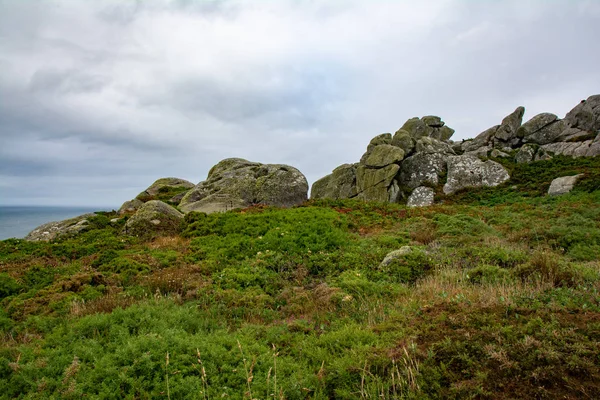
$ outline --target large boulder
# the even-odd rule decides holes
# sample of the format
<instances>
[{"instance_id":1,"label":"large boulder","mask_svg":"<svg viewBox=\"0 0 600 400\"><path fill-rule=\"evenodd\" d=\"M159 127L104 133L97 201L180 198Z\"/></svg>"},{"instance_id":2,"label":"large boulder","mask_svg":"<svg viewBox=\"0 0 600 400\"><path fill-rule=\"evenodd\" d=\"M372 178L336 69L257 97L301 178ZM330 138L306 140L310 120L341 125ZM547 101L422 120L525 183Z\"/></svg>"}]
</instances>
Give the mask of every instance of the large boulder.
<instances>
[{"instance_id":1,"label":"large boulder","mask_svg":"<svg viewBox=\"0 0 600 400\"><path fill-rule=\"evenodd\" d=\"M445 174L448 155L434 153L430 154L424 153L418 153L402 161L399 182L401 186L411 190L416 188L425 184L435 186L440 183L440 177Z\"/></svg>"},{"instance_id":2,"label":"large boulder","mask_svg":"<svg viewBox=\"0 0 600 400\"><path fill-rule=\"evenodd\" d=\"M521 127L523 115L524 115L525 109L524 107L520 106L512 113L507 116L503 119L499 128L495 135L496 138L502 141L507 142L516 137L518 129Z\"/></svg>"},{"instance_id":3,"label":"large boulder","mask_svg":"<svg viewBox=\"0 0 600 400\"><path fill-rule=\"evenodd\" d=\"M312 185L310 198L313 199L329 198L334 199L354 198L357 194L356 179L356 172L357 164L344 164L334 169L333 173L318 180Z\"/></svg>"},{"instance_id":4,"label":"large boulder","mask_svg":"<svg viewBox=\"0 0 600 400\"><path fill-rule=\"evenodd\" d=\"M89 218L96 215L93 213L88 213L72 218L60 221L46 223L32 230L24 239L28 241L51 241L63 237L79 234L87 228L89 224Z\"/></svg>"},{"instance_id":5,"label":"large boulder","mask_svg":"<svg viewBox=\"0 0 600 400\"><path fill-rule=\"evenodd\" d=\"M400 168L400 166L396 164L391 164L381 168L369 168L361 164L357 169L357 183L358 197L364 200L384 202L395 201L394 196L397 195L397 191L393 186L393 181Z\"/></svg>"},{"instance_id":6,"label":"large boulder","mask_svg":"<svg viewBox=\"0 0 600 400\"><path fill-rule=\"evenodd\" d=\"M464 141L462 145L462 150L466 153L482 155L484 148L486 154L493 147L499 148L503 150L508 150L519 146L521 142L518 132L521 126L523 116L525 111L524 107L519 107L514 111L505 117L500 124L487 129L471 140Z\"/></svg>"},{"instance_id":7,"label":"large boulder","mask_svg":"<svg viewBox=\"0 0 600 400\"><path fill-rule=\"evenodd\" d=\"M253 162L238 158L229 158L221 161L210 170L207 179L197 185L186 194L180 202L179 207L183 212L199 211L209 213L218 212L260 204L283 207L287 207L300 204L307 199L308 185L306 178L300 171L291 166L279 164L264 164Z\"/></svg>"},{"instance_id":8,"label":"large boulder","mask_svg":"<svg viewBox=\"0 0 600 400\"><path fill-rule=\"evenodd\" d=\"M150 200L142 205L132 217L127 220L125 227L125 233L132 236L145 237L162 234L177 234L181 229L184 215L171 206L159 200Z\"/></svg>"},{"instance_id":9,"label":"large boulder","mask_svg":"<svg viewBox=\"0 0 600 400\"><path fill-rule=\"evenodd\" d=\"M135 198L144 202L151 200L158 200L167 201L176 204L181 200L183 194L184 194L195 186L193 183L183 179L171 177L161 178L156 181L146 189L136 196Z\"/></svg>"},{"instance_id":10,"label":"large boulder","mask_svg":"<svg viewBox=\"0 0 600 400\"><path fill-rule=\"evenodd\" d=\"M569 127L576 128L584 131L595 132L600 131L600 95L594 95L585 100L584 100L569 112L565 117L565 121Z\"/></svg>"},{"instance_id":11,"label":"large boulder","mask_svg":"<svg viewBox=\"0 0 600 400\"><path fill-rule=\"evenodd\" d=\"M548 191L548 195L559 195L563 194L568 193L572 190L577 181L584 175L582 174L577 174L579 175L561 177L557 178L552 181Z\"/></svg>"},{"instance_id":12,"label":"large boulder","mask_svg":"<svg viewBox=\"0 0 600 400\"><path fill-rule=\"evenodd\" d=\"M404 157L404 150L398 147L391 145L387 144L383 144L375 147L369 154L366 158L364 164L368 167L380 168L393 164L399 163Z\"/></svg>"},{"instance_id":13,"label":"large boulder","mask_svg":"<svg viewBox=\"0 0 600 400\"><path fill-rule=\"evenodd\" d=\"M508 171L499 163L489 160L484 162L476 156L466 155L448 157L448 176L447 181L443 188L444 193L451 194L463 188L487 186L496 186L504 182L510 178Z\"/></svg>"}]
</instances>

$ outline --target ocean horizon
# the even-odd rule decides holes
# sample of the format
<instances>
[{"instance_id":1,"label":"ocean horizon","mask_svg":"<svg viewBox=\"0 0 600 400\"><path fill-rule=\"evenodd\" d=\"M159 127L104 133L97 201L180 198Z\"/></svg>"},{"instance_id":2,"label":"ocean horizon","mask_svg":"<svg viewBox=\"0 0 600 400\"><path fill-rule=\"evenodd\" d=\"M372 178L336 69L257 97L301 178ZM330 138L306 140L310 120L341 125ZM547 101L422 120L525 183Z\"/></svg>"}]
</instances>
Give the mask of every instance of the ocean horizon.
<instances>
[{"instance_id":1,"label":"ocean horizon","mask_svg":"<svg viewBox=\"0 0 600 400\"><path fill-rule=\"evenodd\" d=\"M73 206L0 206L0 240L15 238L22 239L30 232L37 227L43 224L75 217L86 213L98 211L107 211L112 209L112 207L95 207Z\"/></svg>"}]
</instances>

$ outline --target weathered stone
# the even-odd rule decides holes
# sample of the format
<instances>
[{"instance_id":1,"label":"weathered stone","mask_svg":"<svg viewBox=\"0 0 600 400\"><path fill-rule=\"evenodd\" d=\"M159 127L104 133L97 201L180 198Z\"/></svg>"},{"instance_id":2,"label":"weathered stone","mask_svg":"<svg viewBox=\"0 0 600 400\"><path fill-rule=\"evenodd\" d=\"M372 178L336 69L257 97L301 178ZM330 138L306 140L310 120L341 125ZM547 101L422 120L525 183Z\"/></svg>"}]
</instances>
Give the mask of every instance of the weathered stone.
<instances>
[{"instance_id":1,"label":"weathered stone","mask_svg":"<svg viewBox=\"0 0 600 400\"><path fill-rule=\"evenodd\" d=\"M394 135L391 144L404 150L406 156L411 153L415 146L415 142L407 131L400 129Z\"/></svg>"},{"instance_id":2,"label":"weathered stone","mask_svg":"<svg viewBox=\"0 0 600 400\"><path fill-rule=\"evenodd\" d=\"M369 146L373 146L373 147L384 144L391 144L392 142L392 137L391 133L384 133L375 137L370 141Z\"/></svg>"},{"instance_id":3,"label":"weathered stone","mask_svg":"<svg viewBox=\"0 0 600 400\"><path fill-rule=\"evenodd\" d=\"M569 127L576 128L585 131L596 132L600 130L600 95L593 95L579 104L568 113L565 118L565 121Z\"/></svg>"},{"instance_id":4,"label":"weathered stone","mask_svg":"<svg viewBox=\"0 0 600 400\"><path fill-rule=\"evenodd\" d=\"M559 119L555 114L549 113L542 113L535 116L525 123L518 129L517 133L519 137L523 138L527 137L549 125L559 120Z\"/></svg>"},{"instance_id":5,"label":"weathered stone","mask_svg":"<svg viewBox=\"0 0 600 400\"><path fill-rule=\"evenodd\" d=\"M286 165L274 164L260 164L237 158L221 161L210 170L206 181L201 182L188 192L183 198L179 206L183 212L198 211L209 213L218 212L260 204L283 207L287 207L300 204L307 199L308 184L303 174L295 168Z\"/></svg>"},{"instance_id":6,"label":"weathered stone","mask_svg":"<svg viewBox=\"0 0 600 400\"><path fill-rule=\"evenodd\" d=\"M571 191L576 183L584 174L577 174L579 175L561 177L554 179L551 183L548 191L548 195L559 195L567 193Z\"/></svg>"},{"instance_id":7,"label":"weathered stone","mask_svg":"<svg viewBox=\"0 0 600 400\"><path fill-rule=\"evenodd\" d=\"M585 141L596 138L596 132L591 132L583 130L576 128L566 128L556 139L555 141L562 142L580 142Z\"/></svg>"},{"instance_id":8,"label":"weathered stone","mask_svg":"<svg viewBox=\"0 0 600 400\"><path fill-rule=\"evenodd\" d=\"M523 138L523 142L528 143L533 143L541 145L552 143L558 140L561 134L566 128L565 122L562 120L558 120L547 125L535 132Z\"/></svg>"},{"instance_id":9,"label":"weathered stone","mask_svg":"<svg viewBox=\"0 0 600 400\"><path fill-rule=\"evenodd\" d=\"M438 153L448 155L455 155L454 151L449 143L445 142L429 137L422 137L416 141L415 148L416 153L424 153L429 154Z\"/></svg>"},{"instance_id":10,"label":"weathered stone","mask_svg":"<svg viewBox=\"0 0 600 400\"><path fill-rule=\"evenodd\" d=\"M136 198L144 201L145 198L155 196L161 192L172 188L190 189L195 186L193 183L183 179L171 177L166 178L161 178L157 180L145 190L139 194Z\"/></svg>"},{"instance_id":11,"label":"weathered stone","mask_svg":"<svg viewBox=\"0 0 600 400\"><path fill-rule=\"evenodd\" d=\"M390 265L391 264L395 261L409 254L413 251L411 247L409 246L404 246L399 249L391 252L386 255L381 263L380 262L379 268L384 268Z\"/></svg>"},{"instance_id":12,"label":"weathered stone","mask_svg":"<svg viewBox=\"0 0 600 400\"><path fill-rule=\"evenodd\" d=\"M418 207L429 206L434 203L434 196L435 194L434 189L424 186L420 186L413 190L409 197L407 201L407 206L412 207Z\"/></svg>"},{"instance_id":13,"label":"weathered stone","mask_svg":"<svg viewBox=\"0 0 600 400\"><path fill-rule=\"evenodd\" d=\"M159 200L152 200L143 204L132 217L128 219L124 230L126 234L141 237L146 237L163 234L176 234L181 230L183 219L183 214L178 211L173 207Z\"/></svg>"},{"instance_id":14,"label":"weathered stone","mask_svg":"<svg viewBox=\"0 0 600 400\"><path fill-rule=\"evenodd\" d=\"M591 146L593 142L592 139L584 142L561 142L551 143L540 147L547 153L578 157L579 156L587 156L590 151Z\"/></svg>"},{"instance_id":15,"label":"weathered stone","mask_svg":"<svg viewBox=\"0 0 600 400\"><path fill-rule=\"evenodd\" d=\"M496 138L506 142L513 138L517 136L517 130L521 127L522 121L523 116L525 111L524 107L518 107L515 111L507 116L503 119L501 124L495 135Z\"/></svg>"},{"instance_id":16,"label":"weathered stone","mask_svg":"<svg viewBox=\"0 0 600 400\"><path fill-rule=\"evenodd\" d=\"M431 135L431 137L440 140L445 141L449 141L455 132L455 130L447 126L442 126L444 127L434 129L434 131Z\"/></svg>"},{"instance_id":17,"label":"weathered stone","mask_svg":"<svg viewBox=\"0 0 600 400\"><path fill-rule=\"evenodd\" d=\"M497 125L488 129L481 133L473 139L464 141L462 144L462 150L465 152L475 151L480 148L488 145L491 143L492 139L500 127L501 126Z\"/></svg>"},{"instance_id":18,"label":"weathered stone","mask_svg":"<svg viewBox=\"0 0 600 400\"><path fill-rule=\"evenodd\" d=\"M128 213L132 213L134 212L141 207L144 203L140 200L136 198L125 202L123 204L118 210L118 214L121 215Z\"/></svg>"},{"instance_id":19,"label":"weathered stone","mask_svg":"<svg viewBox=\"0 0 600 400\"><path fill-rule=\"evenodd\" d=\"M448 156L441 154L430 154L418 153L406 159L402 163L399 179L400 185L409 189L414 189L425 184L435 186L439 184L439 178L446 170L446 161Z\"/></svg>"},{"instance_id":20,"label":"weathered stone","mask_svg":"<svg viewBox=\"0 0 600 400\"><path fill-rule=\"evenodd\" d=\"M89 224L89 218L96 215L93 213L89 213L72 218L60 221L46 223L32 230L24 239L28 241L51 241L63 237L79 234L87 228Z\"/></svg>"},{"instance_id":21,"label":"weathered stone","mask_svg":"<svg viewBox=\"0 0 600 400\"><path fill-rule=\"evenodd\" d=\"M385 202L389 201L389 195L388 190L394 178L398 172L400 166L396 164L392 164L383 168L373 169L360 165L357 169L357 179L358 197L364 200Z\"/></svg>"},{"instance_id":22,"label":"weathered stone","mask_svg":"<svg viewBox=\"0 0 600 400\"><path fill-rule=\"evenodd\" d=\"M324 177L314 183L311 190L311 199L329 198L334 199L342 199L355 197L357 195L356 178L356 164L343 164L335 169L331 174Z\"/></svg>"},{"instance_id":23,"label":"weathered stone","mask_svg":"<svg viewBox=\"0 0 600 400\"><path fill-rule=\"evenodd\" d=\"M422 137L429 136L433 132L433 128L426 125L422 120L417 117L415 117L406 121L404 125L400 129L408 132L412 138L416 140Z\"/></svg>"},{"instance_id":24,"label":"weathered stone","mask_svg":"<svg viewBox=\"0 0 600 400\"><path fill-rule=\"evenodd\" d=\"M523 146L519 149L519 150L515 157L515 161L518 163L529 163L533 161L534 161L534 157L536 152L536 148L533 145L527 144Z\"/></svg>"},{"instance_id":25,"label":"weathered stone","mask_svg":"<svg viewBox=\"0 0 600 400\"><path fill-rule=\"evenodd\" d=\"M510 157L510 155L504 152L497 149L493 149L490 153L490 157L499 158L506 158Z\"/></svg>"},{"instance_id":26,"label":"weathered stone","mask_svg":"<svg viewBox=\"0 0 600 400\"><path fill-rule=\"evenodd\" d=\"M489 153L493 150L492 146L488 145L484 146L483 146L471 151L464 152L464 154L472 155L481 158L488 157Z\"/></svg>"},{"instance_id":27,"label":"weathered stone","mask_svg":"<svg viewBox=\"0 0 600 400\"><path fill-rule=\"evenodd\" d=\"M436 116L425 116L421 118L421 119L425 125L426 125L433 128L440 128L444 126L445 124L441 119L440 117Z\"/></svg>"},{"instance_id":28,"label":"weathered stone","mask_svg":"<svg viewBox=\"0 0 600 400\"><path fill-rule=\"evenodd\" d=\"M395 203L399 202L401 194L401 190L399 185L396 179L394 179L388 189L388 201L391 203Z\"/></svg>"},{"instance_id":29,"label":"weathered stone","mask_svg":"<svg viewBox=\"0 0 600 400\"><path fill-rule=\"evenodd\" d=\"M398 163L404 158L404 150L398 147L387 144L382 144L375 147L369 154L366 158L364 163L366 166L380 168L391 164Z\"/></svg>"},{"instance_id":30,"label":"weathered stone","mask_svg":"<svg viewBox=\"0 0 600 400\"><path fill-rule=\"evenodd\" d=\"M461 156L452 156L448 157L448 177L447 182L443 188L444 193L449 194L453 193L461 189L471 187L492 186L496 186L504 182L510 178L507 170L500 164L490 160L484 162L477 157L472 155L463 155Z\"/></svg>"}]
</instances>

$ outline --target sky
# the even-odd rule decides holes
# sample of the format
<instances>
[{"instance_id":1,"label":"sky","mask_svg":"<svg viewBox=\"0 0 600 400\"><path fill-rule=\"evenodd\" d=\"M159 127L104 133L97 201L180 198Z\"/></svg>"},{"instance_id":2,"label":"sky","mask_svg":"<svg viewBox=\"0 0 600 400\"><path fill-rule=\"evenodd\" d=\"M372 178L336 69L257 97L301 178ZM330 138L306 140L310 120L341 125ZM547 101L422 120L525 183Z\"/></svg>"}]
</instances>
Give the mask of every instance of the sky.
<instances>
[{"instance_id":1,"label":"sky","mask_svg":"<svg viewBox=\"0 0 600 400\"><path fill-rule=\"evenodd\" d=\"M237 157L264 163L284 163L300 169L311 184L341 164L357 162L372 137L385 132L395 132L409 117L438 114L456 133L452 140L468 139L494 125L520 105L526 106L525 120L543 111L563 116L581 100L600 92L600 0L430 0L426 1L342 0L220 0L68 1L0 0L0 205L79 205L117 208L159 178L173 176L197 183L205 179L209 168L224 158Z\"/></svg>"}]
</instances>

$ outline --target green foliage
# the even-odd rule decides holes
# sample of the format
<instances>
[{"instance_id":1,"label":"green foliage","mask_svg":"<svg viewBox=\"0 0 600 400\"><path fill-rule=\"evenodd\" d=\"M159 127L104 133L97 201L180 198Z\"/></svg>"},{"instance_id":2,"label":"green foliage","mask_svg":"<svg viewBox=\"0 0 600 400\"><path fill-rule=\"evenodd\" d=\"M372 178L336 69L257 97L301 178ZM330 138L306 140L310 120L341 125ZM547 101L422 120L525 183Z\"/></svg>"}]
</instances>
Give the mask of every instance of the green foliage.
<instances>
[{"instance_id":1,"label":"green foliage","mask_svg":"<svg viewBox=\"0 0 600 400\"><path fill-rule=\"evenodd\" d=\"M292 209L257 207L218 214L189 213L184 219L184 234L138 240L121 234L125 218L113 223L111 213L94 216L86 233L49 243L14 240L0 241L0 348L0 398L261 398L311 399L400 398L599 398L600 312L600 193L588 177L595 177L599 161L555 159L546 164L516 165L502 161L514 173L511 183L443 198L445 205L410 209L398 204L369 203L356 200L317 200ZM587 176L572 194L558 197L534 197L545 192L551 177L582 172ZM381 265L385 255L406 245L413 249L385 267Z\"/></svg>"}]
</instances>

